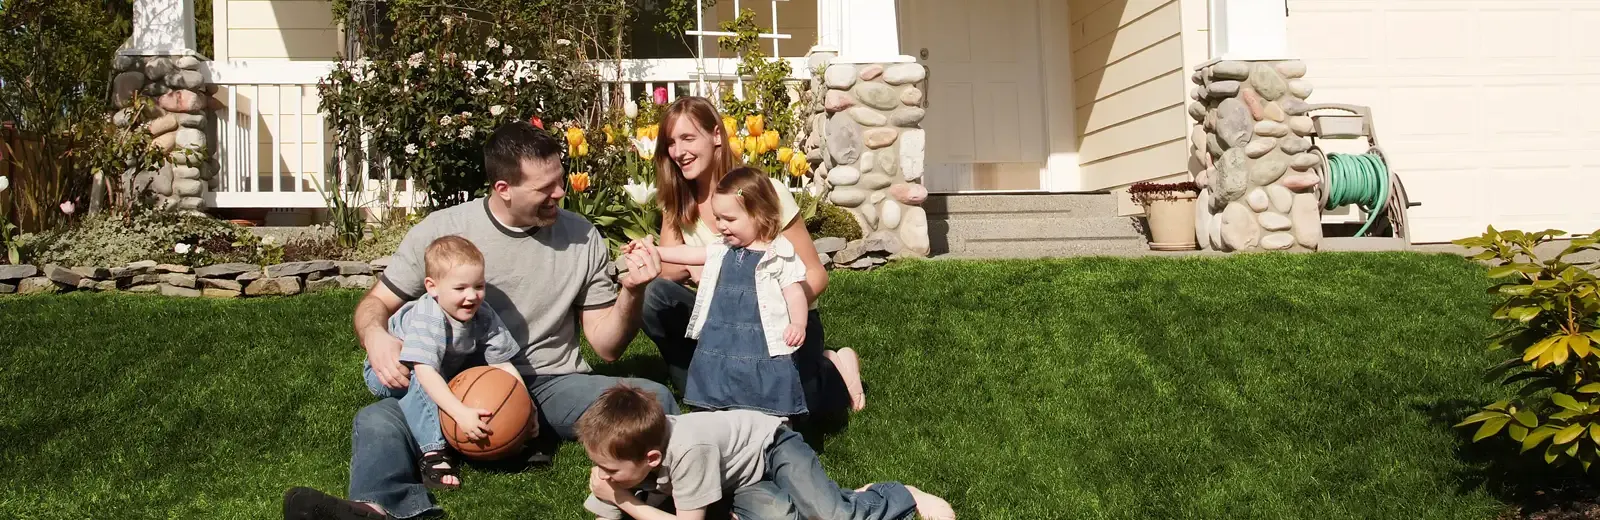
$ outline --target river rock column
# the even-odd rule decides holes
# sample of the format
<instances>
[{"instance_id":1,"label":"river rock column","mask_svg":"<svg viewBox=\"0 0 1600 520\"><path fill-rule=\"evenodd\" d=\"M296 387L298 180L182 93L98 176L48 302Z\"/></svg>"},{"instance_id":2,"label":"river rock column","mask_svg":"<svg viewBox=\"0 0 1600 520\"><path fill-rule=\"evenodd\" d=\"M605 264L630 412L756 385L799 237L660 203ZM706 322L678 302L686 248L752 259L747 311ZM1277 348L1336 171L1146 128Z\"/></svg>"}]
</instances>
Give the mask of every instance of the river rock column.
<instances>
[{"instance_id":1,"label":"river rock column","mask_svg":"<svg viewBox=\"0 0 1600 520\"><path fill-rule=\"evenodd\" d=\"M1191 151L1205 168L1195 180L1202 189L1197 205L1197 233L1203 246L1221 251L1316 250L1322 238L1318 186L1321 178L1314 170L1321 160L1309 151L1312 125L1307 101L1313 87L1304 78L1307 69L1302 61L1226 61L1201 66L1191 79L1195 84L1188 113L1199 124L1191 131Z\"/></svg>"},{"instance_id":2,"label":"river rock column","mask_svg":"<svg viewBox=\"0 0 1600 520\"><path fill-rule=\"evenodd\" d=\"M210 112L215 86L207 83L201 70L202 62L197 56L124 56L116 57L114 64L118 73L113 80L112 103L118 109L113 122L122 129L142 125L154 138L153 144L166 153L168 160L156 170L127 172L123 179L125 192L136 200L147 199L162 209L204 210L204 193L215 187L217 166L210 158L208 144L214 140ZM142 113L135 114L131 108L135 94L151 101Z\"/></svg>"},{"instance_id":3,"label":"river rock column","mask_svg":"<svg viewBox=\"0 0 1600 520\"><path fill-rule=\"evenodd\" d=\"M862 254L882 253L891 256L927 257L930 249L927 217L922 205L929 194L922 183L926 137L919 125L925 116L924 95L918 84L926 78L926 68L916 63L869 64L827 63L823 76L823 136L821 177L825 180L829 201L850 211L863 229Z\"/></svg>"}]
</instances>

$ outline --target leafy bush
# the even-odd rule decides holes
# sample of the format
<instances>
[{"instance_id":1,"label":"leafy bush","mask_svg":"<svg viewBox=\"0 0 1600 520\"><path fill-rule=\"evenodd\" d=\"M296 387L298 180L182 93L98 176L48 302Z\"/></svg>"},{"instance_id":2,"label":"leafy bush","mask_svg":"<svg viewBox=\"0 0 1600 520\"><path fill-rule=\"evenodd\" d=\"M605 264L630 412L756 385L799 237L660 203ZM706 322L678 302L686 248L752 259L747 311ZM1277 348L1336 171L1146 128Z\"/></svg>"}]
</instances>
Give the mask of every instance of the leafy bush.
<instances>
[{"instance_id":1,"label":"leafy bush","mask_svg":"<svg viewBox=\"0 0 1600 520\"><path fill-rule=\"evenodd\" d=\"M91 216L64 230L57 232L25 235L22 239L25 259L37 264L52 263L67 266L116 267L143 260L196 266L231 262L270 263L278 253L276 245L262 239L245 229L224 221L192 213L149 209L137 209L125 216L106 213Z\"/></svg>"},{"instance_id":2,"label":"leafy bush","mask_svg":"<svg viewBox=\"0 0 1600 520\"><path fill-rule=\"evenodd\" d=\"M848 241L861 239L863 235L860 225L852 214L847 210L812 196L805 191L796 194L796 200L801 209L806 221L806 226L813 239L828 237L842 238Z\"/></svg>"},{"instance_id":3,"label":"leafy bush","mask_svg":"<svg viewBox=\"0 0 1600 520\"><path fill-rule=\"evenodd\" d=\"M1516 397L1491 404L1456 426L1475 426L1474 443L1504 433L1525 452L1544 446L1542 460L1557 467L1576 461L1586 472L1600 455L1600 348L1600 280L1588 268L1566 261L1568 255L1597 249L1598 235L1573 238L1565 250L1543 259L1534 248L1566 233L1552 229L1540 232L1498 231L1491 226L1484 234L1455 241L1457 245L1483 250L1472 258L1496 263L1487 273L1492 279L1507 279L1490 290L1506 298L1493 309L1492 318L1506 322L1503 329L1490 337L1489 350L1509 349L1511 357L1488 372L1491 378L1517 372L1503 380L1504 385L1523 383Z\"/></svg>"}]
</instances>

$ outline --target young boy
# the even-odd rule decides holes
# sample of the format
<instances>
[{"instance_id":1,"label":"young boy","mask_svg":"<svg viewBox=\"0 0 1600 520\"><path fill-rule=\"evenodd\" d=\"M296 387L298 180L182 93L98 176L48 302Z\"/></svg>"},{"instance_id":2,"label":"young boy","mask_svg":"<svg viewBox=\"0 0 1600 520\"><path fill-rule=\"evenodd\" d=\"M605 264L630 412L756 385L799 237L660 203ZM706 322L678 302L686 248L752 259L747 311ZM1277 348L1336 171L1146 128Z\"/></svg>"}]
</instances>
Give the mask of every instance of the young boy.
<instances>
[{"instance_id":1,"label":"young boy","mask_svg":"<svg viewBox=\"0 0 1600 520\"><path fill-rule=\"evenodd\" d=\"M732 513L740 520L804 518L826 520L897 520L911 517L914 510L923 519L954 520L954 512L946 501L897 482L876 483L854 491L840 489L825 473L813 450L779 418L744 410L689 413L675 416L665 415L651 394L623 384L606 390L577 422L578 437L594 464L585 508L603 519L620 520L624 514L639 520L705 519L706 509L732 494ZM634 488L672 497L676 513L668 514L634 495Z\"/></svg>"},{"instance_id":2,"label":"young boy","mask_svg":"<svg viewBox=\"0 0 1600 520\"><path fill-rule=\"evenodd\" d=\"M457 489L461 484L457 468L444 451L447 446L438 417L441 411L450 415L469 440L478 441L492 432L485 426L492 413L486 410L469 408L453 395L446 382L465 369L482 363L506 371L525 386L518 371L511 362L520 349L496 313L485 304L484 258L478 248L463 237L452 235L435 239L424 252L426 294L402 306L390 319L389 328L404 342L398 359L412 371L408 388L394 389L383 386L369 362L364 363L364 375L369 390L378 397L397 397L407 423L422 455L419 470L428 489Z\"/></svg>"}]
</instances>

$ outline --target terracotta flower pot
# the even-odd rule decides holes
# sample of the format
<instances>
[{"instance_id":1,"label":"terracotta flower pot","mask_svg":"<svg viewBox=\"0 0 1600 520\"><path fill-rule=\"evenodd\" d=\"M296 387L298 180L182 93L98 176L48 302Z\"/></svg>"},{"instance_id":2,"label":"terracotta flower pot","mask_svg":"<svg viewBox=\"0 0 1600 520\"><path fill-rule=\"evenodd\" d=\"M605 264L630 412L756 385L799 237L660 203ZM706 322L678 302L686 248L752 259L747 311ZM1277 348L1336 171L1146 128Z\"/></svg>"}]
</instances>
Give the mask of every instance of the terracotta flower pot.
<instances>
[{"instance_id":1,"label":"terracotta flower pot","mask_svg":"<svg viewBox=\"0 0 1600 520\"><path fill-rule=\"evenodd\" d=\"M1177 251L1198 249L1198 243L1196 234L1194 205L1199 194L1191 192L1180 192L1171 194L1149 202L1145 207L1151 236L1150 249L1160 251Z\"/></svg>"}]
</instances>

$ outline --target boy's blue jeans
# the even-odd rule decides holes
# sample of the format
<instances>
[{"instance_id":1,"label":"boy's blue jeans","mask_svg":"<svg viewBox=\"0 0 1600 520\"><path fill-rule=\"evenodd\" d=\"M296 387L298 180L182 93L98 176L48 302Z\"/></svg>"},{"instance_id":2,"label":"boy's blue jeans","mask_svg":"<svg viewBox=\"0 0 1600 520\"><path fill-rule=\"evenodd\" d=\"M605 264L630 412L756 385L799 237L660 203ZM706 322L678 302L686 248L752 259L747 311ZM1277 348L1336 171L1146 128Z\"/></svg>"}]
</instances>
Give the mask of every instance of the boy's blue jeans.
<instances>
[{"instance_id":1,"label":"boy's blue jeans","mask_svg":"<svg viewBox=\"0 0 1600 520\"><path fill-rule=\"evenodd\" d=\"M407 389L392 389L383 385L368 362L364 364L364 376L367 387L376 396L382 398L396 398L407 425L421 453L445 449L446 444L439 418L440 411L438 406L421 386L414 370L411 374L411 380Z\"/></svg>"},{"instance_id":2,"label":"boy's blue jeans","mask_svg":"<svg viewBox=\"0 0 1600 520\"><path fill-rule=\"evenodd\" d=\"M771 483L779 494L787 495L799 518L838 520L898 520L912 517L916 509L915 500L903 484L896 482L878 482L863 492L840 488L825 472L816 454L799 434L787 428L781 428L766 451L765 484ZM753 508L745 508L740 520L756 520L747 516Z\"/></svg>"}]
</instances>

